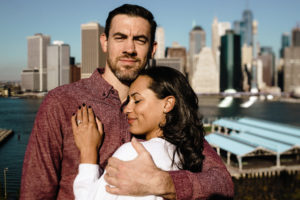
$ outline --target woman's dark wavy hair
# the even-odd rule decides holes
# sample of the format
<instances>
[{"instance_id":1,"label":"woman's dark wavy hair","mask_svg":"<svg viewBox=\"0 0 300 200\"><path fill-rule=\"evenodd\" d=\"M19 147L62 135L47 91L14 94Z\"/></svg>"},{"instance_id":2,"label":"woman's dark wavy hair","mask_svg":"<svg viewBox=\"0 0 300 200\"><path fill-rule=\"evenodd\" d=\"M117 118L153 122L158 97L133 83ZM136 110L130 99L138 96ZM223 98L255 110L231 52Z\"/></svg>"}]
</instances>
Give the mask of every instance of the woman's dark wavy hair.
<instances>
[{"instance_id":1,"label":"woman's dark wavy hair","mask_svg":"<svg viewBox=\"0 0 300 200\"><path fill-rule=\"evenodd\" d=\"M179 156L181 166L177 166L181 169L188 170L194 172L198 172L202 170L202 163L204 158L203 151L204 130L202 120L198 113L198 99L195 93L182 73L169 67L153 67L143 70L139 75L147 76L152 79L148 88L154 92L159 99L162 99L168 96L174 96L176 100L174 108L166 114L166 123L161 126L164 139L165 139L176 146L173 156L173 165L176 152Z\"/></svg>"},{"instance_id":2,"label":"woman's dark wavy hair","mask_svg":"<svg viewBox=\"0 0 300 200\"><path fill-rule=\"evenodd\" d=\"M109 36L109 32L111 24L112 19L117 15L122 14L130 16L139 17L141 17L148 21L150 25L151 29L151 38L150 40L151 48L153 44L155 39L155 35L157 24L152 13L148 10L145 8L141 6L129 4L125 4L121 6L120 6L109 12L108 18L106 19L106 23L104 32L105 32L107 39Z\"/></svg>"}]
</instances>

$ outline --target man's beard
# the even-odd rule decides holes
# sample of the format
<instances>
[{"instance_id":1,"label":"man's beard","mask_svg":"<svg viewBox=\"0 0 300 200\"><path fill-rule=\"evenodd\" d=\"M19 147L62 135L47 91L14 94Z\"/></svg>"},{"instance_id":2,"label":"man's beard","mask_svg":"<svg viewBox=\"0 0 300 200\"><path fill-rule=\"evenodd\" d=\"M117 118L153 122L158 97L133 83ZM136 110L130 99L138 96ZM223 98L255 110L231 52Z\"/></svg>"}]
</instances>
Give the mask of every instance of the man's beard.
<instances>
[{"instance_id":1,"label":"man's beard","mask_svg":"<svg viewBox=\"0 0 300 200\"><path fill-rule=\"evenodd\" d=\"M118 79L118 80L124 84L128 85L129 86L137 77L140 71L144 69L144 67L138 66L132 66L126 65L121 68L122 67L115 66L117 65L115 61L115 63L109 58L107 59L108 63L108 64L111 70ZM119 57L116 59L118 60L121 58ZM139 59L138 61L140 61ZM123 69L125 70L122 70Z\"/></svg>"}]
</instances>

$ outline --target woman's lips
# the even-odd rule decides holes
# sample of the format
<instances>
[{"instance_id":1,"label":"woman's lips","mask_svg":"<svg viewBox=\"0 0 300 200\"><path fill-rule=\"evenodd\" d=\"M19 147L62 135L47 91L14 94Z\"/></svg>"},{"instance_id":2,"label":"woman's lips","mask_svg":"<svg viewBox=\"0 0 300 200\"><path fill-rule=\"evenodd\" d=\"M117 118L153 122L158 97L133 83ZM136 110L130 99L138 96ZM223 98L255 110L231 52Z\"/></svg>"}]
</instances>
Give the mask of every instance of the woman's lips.
<instances>
[{"instance_id":1,"label":"woman's lips","mask_svg":"<svg viewBox=\"0 0 300 200\"><path fill-rule=\"evenodd\" d=\"M135 118L128 118L127 120L130 125L137 119Z\"/></svg>"}]
</instances>

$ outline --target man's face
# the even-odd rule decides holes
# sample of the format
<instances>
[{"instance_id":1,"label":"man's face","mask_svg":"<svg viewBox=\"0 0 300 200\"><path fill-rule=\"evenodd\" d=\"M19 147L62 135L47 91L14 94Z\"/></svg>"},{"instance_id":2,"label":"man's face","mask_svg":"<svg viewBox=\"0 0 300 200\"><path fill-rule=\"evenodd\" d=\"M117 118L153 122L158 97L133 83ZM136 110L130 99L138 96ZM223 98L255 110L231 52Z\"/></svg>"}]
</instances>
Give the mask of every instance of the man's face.
<instances>
[{"instance_id":1,"label":"man's face","mask_svg":"<svg viewBox=\"0 0 300 200\"><path fill-rule=\"evenodd\" d=\"M121 14L123 15L116 15L112 20L109 32L109 36L104 43L103 48L104 52L107 52L107 63L111 70L115 75L121 82L129 83L133 81L137 76L139 72L144 68L147 62L148 56L150 49L150 41L151 37L150 30L150 25L148 21L140 17L135 17ZM153 54L155 50L153 47Z\"/></svg>"}]
</instances>

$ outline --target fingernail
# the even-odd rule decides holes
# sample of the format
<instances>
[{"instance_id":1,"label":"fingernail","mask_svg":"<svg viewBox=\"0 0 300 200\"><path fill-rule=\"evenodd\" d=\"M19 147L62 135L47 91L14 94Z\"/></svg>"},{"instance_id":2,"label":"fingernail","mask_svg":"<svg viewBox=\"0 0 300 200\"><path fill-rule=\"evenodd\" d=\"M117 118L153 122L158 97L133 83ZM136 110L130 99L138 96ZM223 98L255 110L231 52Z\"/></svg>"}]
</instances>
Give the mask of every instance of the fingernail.
<instances>
[{"instance_id":1,"label":"fingernail","mask_svg":"<svg viewBox=\"0 0 300 200\"><path fill-rule=\"evenodd\" d=\"M78 109L81 109L81 106L79 106Z\"/></svg>"},{"instance_id":2,"label":"fingernail","mask_svg":"<svg viewBox=\"0 0 300 200\"><path fill-rule=\"evenodd\" d=\"M83 105L82 103L83 107L87 104L83 103Z\"/></svg>"},{"instance_id":3,"label":"fingernail","mask_svg":"<svg viewBox=\"0 0 300 200\"><path fill-rule=\"evenodd\" d=\"M90 104L88 107L89 108L91 108Z\"/></svg>"},{"instance_id":4,"label":"fingernail","mask_svg":"<svg viewBox=\"0 0 300 200\"><path fill-rule=\"evenodd\" d=\"M76 113L71 114L74 116L75 114Z\"/></svg>"}]
</instances>

